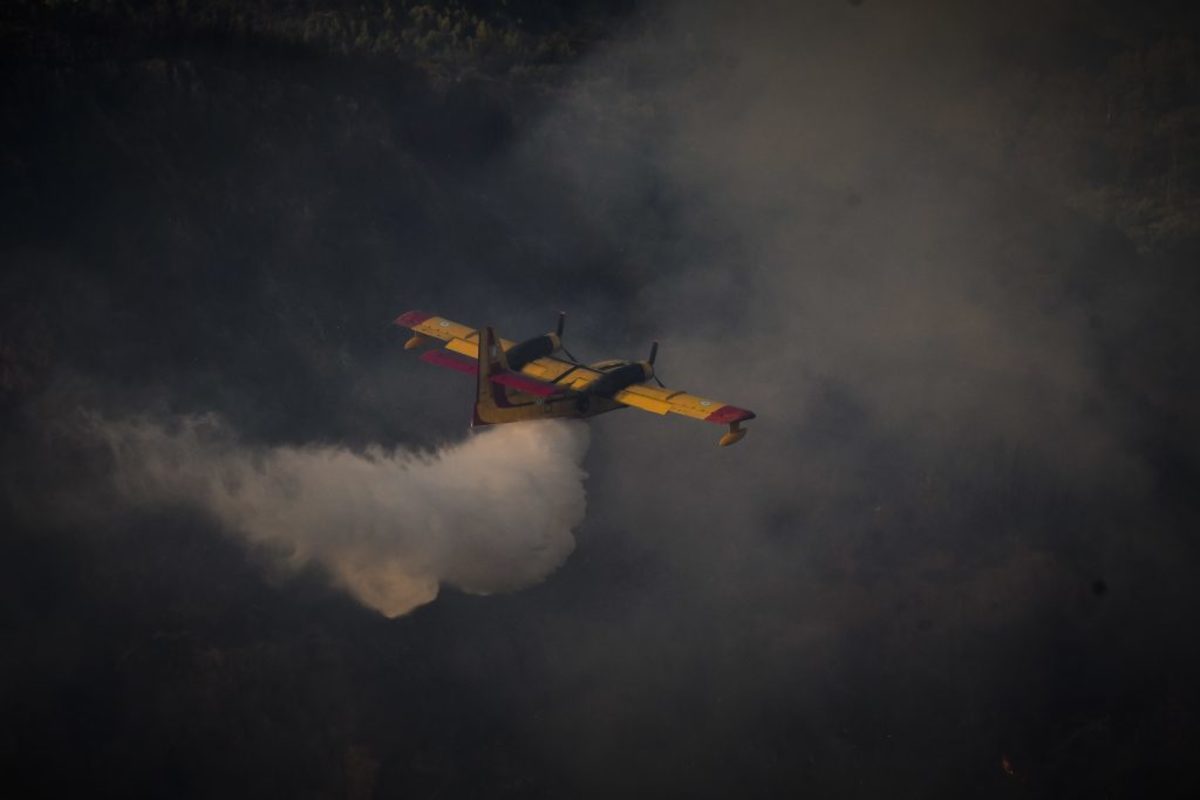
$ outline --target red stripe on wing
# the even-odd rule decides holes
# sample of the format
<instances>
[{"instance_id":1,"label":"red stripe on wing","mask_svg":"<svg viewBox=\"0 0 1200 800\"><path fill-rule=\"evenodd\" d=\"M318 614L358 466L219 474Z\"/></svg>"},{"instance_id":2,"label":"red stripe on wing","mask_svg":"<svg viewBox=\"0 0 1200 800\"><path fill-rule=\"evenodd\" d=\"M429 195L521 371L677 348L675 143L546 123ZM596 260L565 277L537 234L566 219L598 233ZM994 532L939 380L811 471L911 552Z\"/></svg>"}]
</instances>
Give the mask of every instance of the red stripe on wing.
<instances>
[{"instance_id":1,"label":"red stripe on wing","mask_svg":"<svg viewBox=\"0 0 1200 800\"><path fill-rule=\"evenodd\" d=\"M427 351L421 355L420 359L429 363L468 374L477 374L478 370L477 362L473 359L468 358L443 349L435 349Z\"/></svg>"},{"instance_id":2,"label":"red stripe on wing","mask_svg":"<svg viewBox=\"0 0 1200 800\"><path fill-rule=\"evenodd\" d=\"M563 391L563 387L514 373L501 372L492 374L490 378L491 382L540 397L549 397ZM422 361L472 375L478 374L478 365L476 360L442 349L428 350L420 356Z\"/></svg>"},{"instance_id":3,"label":"red stripe on wing","mask_svg":"<svg viewBox=\"0 0 1200 800\"><path fill-rule=\"evenodd\" d=\"M562 387L514 373L500 373L491 375L491 381L525 393L541 397L548 397L563 391Z\"/></svg>"},{"instance_id":4,"label":"red stripe on wing","mask_svg":"<svg viewBox=\"0 0 1200 800\"><path fill-rule=\"evenodd\" d=\"M497 372L490 377L491 382L539 397L548 397L564 392L565 388L557 384L542 381L519 374L508 372ZM476 360L442 349L428 350L420 356L421 360L438 366L473 375L478 374L478 364ZM729 424L756 418L754 412L731 405L725 405L705 417L705 421L717 424ZM396 317L395 324L410 328L420 324L434 315L414 310Z\"/></svg>"}]
</instances>

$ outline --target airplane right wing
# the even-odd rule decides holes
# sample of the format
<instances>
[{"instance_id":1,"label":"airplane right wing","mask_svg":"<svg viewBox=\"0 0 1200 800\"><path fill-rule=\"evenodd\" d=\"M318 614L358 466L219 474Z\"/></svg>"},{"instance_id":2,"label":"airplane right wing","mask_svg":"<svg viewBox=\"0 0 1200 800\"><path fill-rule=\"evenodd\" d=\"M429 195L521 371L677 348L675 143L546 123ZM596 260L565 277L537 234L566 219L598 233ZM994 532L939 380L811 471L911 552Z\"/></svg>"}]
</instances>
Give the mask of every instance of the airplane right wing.
<instances>
[{"instance_id":1,"label":"airplane right wing","mask_svg":"<svg viewBox=\"0 0 1200 800\"><path fill-rule=\"evenodd\" d=\"M743 439L747 432L739 426L741 422L756 418L754 412L729 404L699 397L682 391L659 387L646 383L639 383L627 387L613 394L612 399L623 404L661 415L671 413L716 424L729 425L729 431L721 437L720 444L725 447Z\"/></svg>"}]
</instances>

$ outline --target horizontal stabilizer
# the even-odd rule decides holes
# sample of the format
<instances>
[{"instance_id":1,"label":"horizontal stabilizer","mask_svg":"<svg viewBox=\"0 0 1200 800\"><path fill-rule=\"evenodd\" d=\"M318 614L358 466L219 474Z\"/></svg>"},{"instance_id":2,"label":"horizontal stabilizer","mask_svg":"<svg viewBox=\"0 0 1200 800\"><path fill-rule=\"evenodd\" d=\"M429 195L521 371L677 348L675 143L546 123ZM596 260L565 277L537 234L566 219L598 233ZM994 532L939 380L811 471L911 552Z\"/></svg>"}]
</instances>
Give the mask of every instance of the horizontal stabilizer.
<instances>
[{"instance_id":1,"label":"horizontal stabilizer","mask_svg":"<svg viewBox=\"0 0 1200 800\"><path fill-rule=\"evenodd\" d=\"M490 379L494 383L506 386L521 392L541 397L549 397L562 392L563 388L555 384L544 382L515 373L507 372L502 372L492 375Z\"/></svg>"},{"instance_id":2,"label":"horizontal stabilizer","mask_svg":"<svg viewBox=\"0 0 1200 800\"><path fill-rule=\"evenodd\" d=\"M516 373L494 371L490 376L491 382L528 394L540 397L548 397L564 392L564 387ZM442 349L435 349L423 353L420 357L423 361L467 374L475 375L478 371L478 364L476 360Z\"/></svg>"}]
</instances>

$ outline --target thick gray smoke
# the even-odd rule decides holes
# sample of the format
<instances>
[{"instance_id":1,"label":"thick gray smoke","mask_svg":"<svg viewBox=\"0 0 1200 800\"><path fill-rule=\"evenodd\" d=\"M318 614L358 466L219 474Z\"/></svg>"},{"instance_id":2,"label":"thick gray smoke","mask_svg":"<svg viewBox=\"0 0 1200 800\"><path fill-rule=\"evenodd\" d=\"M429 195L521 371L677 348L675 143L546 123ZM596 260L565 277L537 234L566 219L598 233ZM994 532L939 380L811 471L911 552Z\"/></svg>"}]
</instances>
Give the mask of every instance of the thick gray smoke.
<instances>
[{"instance_id":1,"label":"thick gray smoke","mask_svg":"<svg viewBox=\"0 0 1200 800\"><path fill-rule=\"evenodd\" d=\"M597 209L597 226L633 240L627 266L643 280L638 320L655 320L673 380L710 388L760 412L764 425L784 420L799 428L796 403L824 379L840 385L879 429L959 448L963 431L1043 451L1067 474L1116 460L1094 374L1087 318L1071 288L1069 272L1046 261L1046 249L1069 253L1074 244L1051 208L1036 207L1046 226L1032 223L1037 175L1001 167L986 132L1002 127L1002 109L981 102L983 43L996 34L989 15L957 9L956 4L927 3L928 15L905 9L766 2L750 4L679 4L656 36L619 45L590 65L597 89L571 97L533 143L538 159L552 154ZM680 235L664 243L642 203L656 191L675 201L667 221ZM643 113L612 113L632 105Z\"/></svg>"},{"instance_id":2,"label":"thick gray smoke","mask_svg":"<svg viewBox=\"0 0 1200 800\"><path fill-rule=\"evenodd\" d=\"M518 589L538 582L565 561L575 546L572 529L584 519L585 505L583 459L588 443L588 428L584 424L556 422L504 425L427 454L377 448L356 452L334 446L256 448L243 444L215 417L191 417L167 426L146 420L98 423L95 428L112 453L114 486L119 497L138 508L193 506L212 514L231 531L281 554L288 564L298 567L314 561L328 571L334 582L364 604L394 618L434 599L442 582L480 594Z\"/></svg>"},{"instance_id":3,"label":"thick gray smoke","mask_svg":"<svg viewBox=\"0 0 1200 800\"><path fill-rule=\"evenodd\" d=\"M1065 607L1087 622L1097 595L1079 591L1096 577L1128 581L1115 554L1136 550L1147 563L1166 564L1146 538L1132 542L1080 498L1141 503L1147 480L1129 445L1136 424L1107 385L1099 326L1122 326L1140 311L1133 302L1103 303L1102 270L1123 271L1119 250L1103 261L1090 257L1095 221L1082 218L1034 165L1006 155L1006 136L1024 131L1022 114L997 98L1006 89L994 56L1003 37L990 15L938 2L927 15L879 4L680 4L642 37L618 42L586 64L578 88L529 136L525 163L552 163L601 236L620 243L616 273L638 289L586 342L612 335L612 352L629 352L651 337L663 341L656 367L667 384L758 411L745 444L718 450L704 428L633 413L597 423L596 503L609 551L619 546L657 569L609 630L589 629L590 648L572 675L620 675L624 702L612 705L598 692L564 712L563 727L587 704L621 706L609 728L556 754L580 762L581 774L628 757L629 730L708 730L704 750L738 753L746 730L766 731L763 750L744 757L742 774L758 774L760 754L810 723L819 772L840 762L849 745L835 732L851 703L828 699L850 680L864 707L859 744L887 729L878 720L923 718L907 705L911 686L930 674L970 703L985 689L1004 699L1007 675L1022 668L1005 649L1016 631L1035 630ZM1006 643L964 671L960 638L980 633ZM865 794L883 794L898 782L880 770ZM644 771L668 775L656 751ZM623 775L598 793L629 791ZM839 781L861 781L860 770L847 766ZM746 792L733 783L713 794Z\"/></svg>"}]
</instances>

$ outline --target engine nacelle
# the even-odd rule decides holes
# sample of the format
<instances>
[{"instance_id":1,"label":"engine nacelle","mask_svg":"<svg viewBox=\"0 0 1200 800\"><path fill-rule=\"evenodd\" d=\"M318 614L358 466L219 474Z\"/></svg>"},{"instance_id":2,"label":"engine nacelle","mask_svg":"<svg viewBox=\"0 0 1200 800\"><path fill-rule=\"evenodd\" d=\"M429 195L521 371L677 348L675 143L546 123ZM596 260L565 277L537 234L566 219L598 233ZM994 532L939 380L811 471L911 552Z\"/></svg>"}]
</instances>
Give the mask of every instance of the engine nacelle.
<instances>
[{"instance_id":1,"label":"engine nacelle","mask_svg":"<svg viewBox=\"0 0 1200 800\"><path fill-rule=\"evenodd\" d=\"M623 389L636 383L641 383L653 376L653 369L648 362L633 362L606 370L603 374L587 387L587 391L603 396L610 396Z\"/></svg>"},{"instance_id":2,"label":"engine nacelle","mask_svg":"<svg viewBox=\"0 0 1200 800\"><path fill-rule=\"evenodd\" d=\"M561 338L556 333L550 333L520 342L504 352L511 370L518 371L527 364L540 358L552 355L562 348Z\"/></svg>"}]
</instances>

